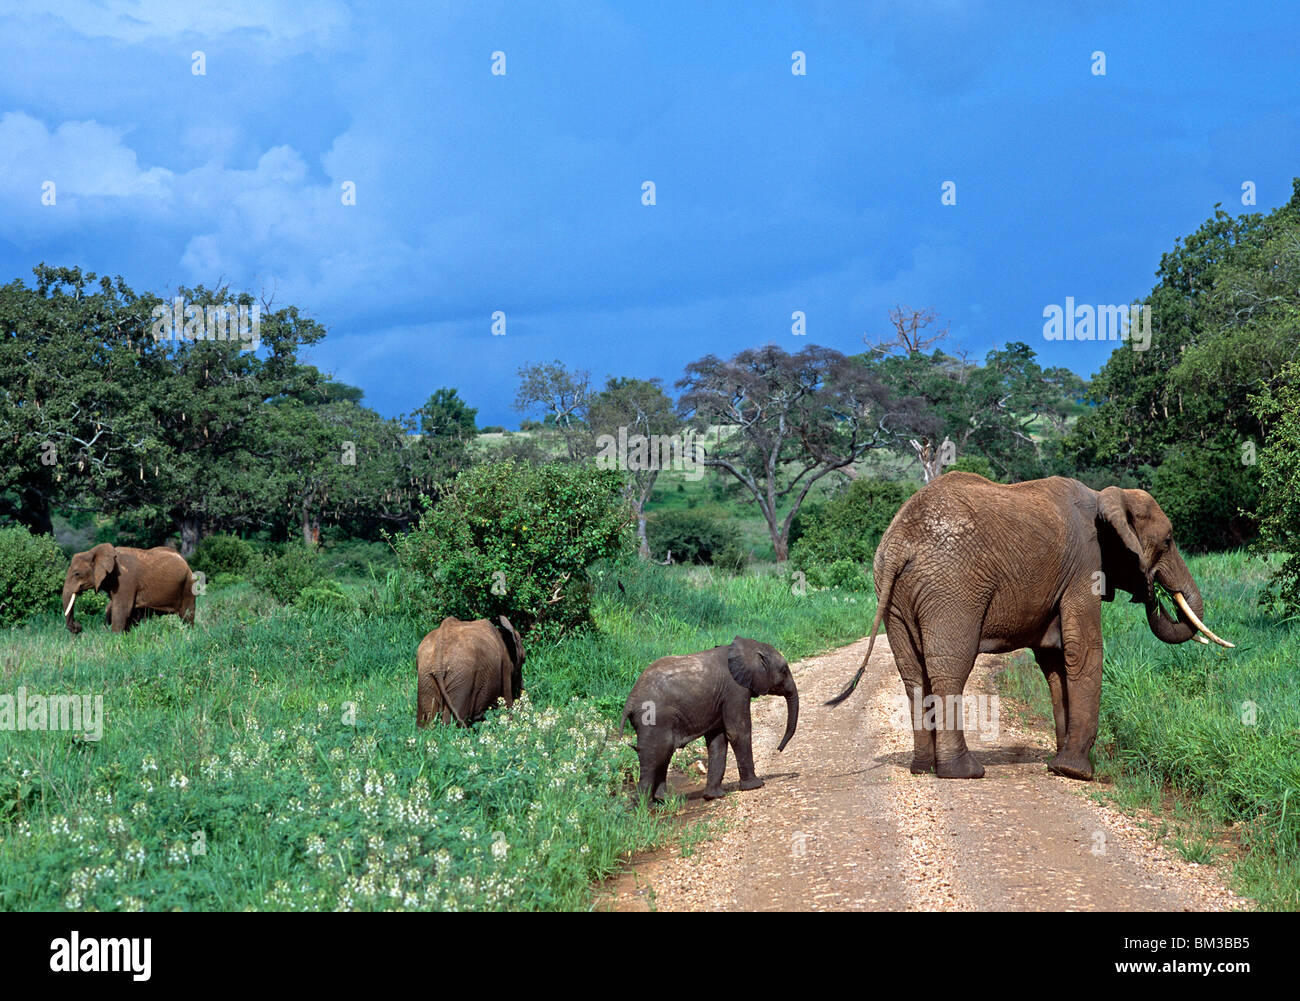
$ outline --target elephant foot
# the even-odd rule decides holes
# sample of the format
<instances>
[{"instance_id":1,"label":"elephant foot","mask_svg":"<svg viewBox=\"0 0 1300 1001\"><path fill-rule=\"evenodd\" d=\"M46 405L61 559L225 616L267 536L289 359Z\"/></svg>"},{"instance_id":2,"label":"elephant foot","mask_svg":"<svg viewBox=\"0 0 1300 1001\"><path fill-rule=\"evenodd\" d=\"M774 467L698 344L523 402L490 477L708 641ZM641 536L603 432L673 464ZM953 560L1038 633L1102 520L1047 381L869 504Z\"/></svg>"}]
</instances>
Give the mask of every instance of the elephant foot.
<instances>
[{"instance_id":1,"label":"elephant foot","mask_svg":"<svg viewBox=\"0 0 1300 1001\"><path fill-rule=\"evenodd\" d=\"M958 757L946 762L941 761L936 763L936 773L938 777L947 778L977 779L983 777L985 773L984 766L968 751Z\"/></svg>"},{"instance_id":2,"label":"elephant foot","mask_svg":"<svg viewBox=\"0 0 1300 1001\"><path fill-rule=\"evenodd\" d=\"M915 753L910 766L910 772L915 775L932 773L935 767L935 759L933 754L922 756Z\"/></svg>"},{"instance_id":3,"label":"elephant foot","mask_svg":"<svg viewBox=\"0 0 1300 1001\"><path fill-rule=\"evenodd\" d=\"M720 786L719 787L713 788L706 787L703 793L703 798L706 800L712 800L721 798L726 795Z\"/></svg>"},{"instance_id":4,"label":"elephant foot","mask_svg":"<svg viewBox=\"0 0 1300 1001\"><path fill-rule=\"evenodd\" d=\"M1087 755L1074 753L1060 752L1048 764L1049 771L1067 777L1083 781L1091 781L1093 777L1093 767Z\"/></svg>"},{"instance_id":5,"label":"elephant foot","mask_svg":"<svg viewBox=\"0 0 1300 1001\"><path fill-rule=\"evenodd\" d=\"M751 790L761 788L765 785L765 781L755 776L747 779L741 779L738 787L742 790Z\"/></svg>"}]
</instances>

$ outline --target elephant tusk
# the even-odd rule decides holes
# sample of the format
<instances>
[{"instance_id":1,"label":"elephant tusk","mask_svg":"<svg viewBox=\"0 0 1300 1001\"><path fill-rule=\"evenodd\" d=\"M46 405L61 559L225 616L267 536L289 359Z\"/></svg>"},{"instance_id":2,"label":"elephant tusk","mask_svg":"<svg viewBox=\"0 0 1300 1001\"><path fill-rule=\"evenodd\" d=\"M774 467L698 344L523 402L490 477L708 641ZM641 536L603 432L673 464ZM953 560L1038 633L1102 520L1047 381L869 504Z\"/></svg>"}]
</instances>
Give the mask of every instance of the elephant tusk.
<instances>
[{"instance_id":1,"label":"elephant tusk","mask_svg":"<svg viewBox=\"0 0 1300 1001\"><path fill-rule=\"evenodd\" d=\"M1192 637L1194 641L1204 645L1211 645L1209 640L1208 640L1203 636L1198 633Z\"/></svg>"},{"instance_id":2,"label":"elephant tusk","mask_svg":"<svg viewBox=\"0 0 1300 1001\"><path fill-rule=\"evenodd\" d=\"M72 609L75 599L76 595L74 594L70 599L65 610L64 614L65 618L69 615Z\"/></svg>"},{"instance_id":3,"label":"elephant tusk","mask_svg":"<svg viewBox=\"0 0 1300 1001\"><path fill-rule=\"evenodd\" d=\"M1194 626L1211 641L1227 648L1235 648L1235 644L1229 642L1222 639L1209 630L1192 610L1181 592L1174 592L1173 597L1178 606Z\"/></svg>"}]
</instances>

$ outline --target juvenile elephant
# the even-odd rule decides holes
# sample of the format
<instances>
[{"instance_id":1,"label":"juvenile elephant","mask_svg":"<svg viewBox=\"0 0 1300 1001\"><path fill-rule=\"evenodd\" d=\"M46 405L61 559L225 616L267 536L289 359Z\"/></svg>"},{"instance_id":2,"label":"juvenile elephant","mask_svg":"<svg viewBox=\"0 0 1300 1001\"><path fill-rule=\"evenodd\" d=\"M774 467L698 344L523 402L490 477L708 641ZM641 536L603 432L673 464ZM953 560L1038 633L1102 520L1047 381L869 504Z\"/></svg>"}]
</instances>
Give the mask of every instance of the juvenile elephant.
<instances>
[{"instance_id":1,"label":"juvenile elephant","mask_svg":"<svg viewBox=\"0 0 1300 1001\"><path fill-rule=\"evenodd\" d=\"M178 552L164 546L146 550L103 543L73 556L65 578L62 596L66 627L75 635L83 630L73 617L76 595L90 589L107 593L109 598L105 616L114 633L125 632L143 619L156 614L178 614L184 623L193 625L195 610L194 579L188 564Z\"/></svg>"},{"instance_id":2,"label":"juvenile elephant","mask_svg":"<svg viewBox=\"0 0 1300 1001\"><path fill-rule=\"evenodd\" d=\"M1144 604L1151 632L1168 644L1194 639L1232 647L1204 626L1202 596L1174 543L1170 521L1147 491L1109 487L1098 492L1062 476L1001 486L972 473L949 472L926 485L899 509L881 540L873 561L878 607L866 656L847 688L827 705L838 705L851 694L863 674L882 618L911 705L915 747L910 771L952 778L981 778L985 769L968 751L961 727L961 696L977 654L1031 648L1046 677L1053 700L1057 753L1048 766L1053 772L1085 781L1093 777L1089 753L1097 734L1102 671L1101 602L1113 600L1117 589L1130 593L1132 602ZM1157 585L1174 600L1178 617L1171 617L1161 603Z\"/></svg>"},{"instance_id":3,"label":"juvenile elephant","mask_svg":"<svg viewBox=\"0 0 1300 1001\"><path fill-rule=\"evenodd\" d=\"M483 619L466 622L450 616L424 637L417 650L417 726L426 727L441 717L442 723L467 726L482 719L502 696L509 708L522 691L522 666L525 656L520 635L503 614L494 622Z\"/></svg>"},{"instance_id":4,"label":"juvenile elephant","mask_svg":"<svg viewBox=\"0 0 1300 1001\"><path fill-rule=\"evenodd\" d=\"M619 734L630 719L636 732L640 766L639 793L660 801L664 796L667 770L674 751L702 735L708 744L708 770L704 798L721 798L728 742L735 752L742 790L761 788L765 783L754 774L751 738L750 699L769 694L782 695L787 701L787 728L777 751L783 750L796 731L800 699L786 659L770 645L737 636L731 644L688 655L663 657L650 665L639 677L626 701Z\"/></svg>"}]
</instances>

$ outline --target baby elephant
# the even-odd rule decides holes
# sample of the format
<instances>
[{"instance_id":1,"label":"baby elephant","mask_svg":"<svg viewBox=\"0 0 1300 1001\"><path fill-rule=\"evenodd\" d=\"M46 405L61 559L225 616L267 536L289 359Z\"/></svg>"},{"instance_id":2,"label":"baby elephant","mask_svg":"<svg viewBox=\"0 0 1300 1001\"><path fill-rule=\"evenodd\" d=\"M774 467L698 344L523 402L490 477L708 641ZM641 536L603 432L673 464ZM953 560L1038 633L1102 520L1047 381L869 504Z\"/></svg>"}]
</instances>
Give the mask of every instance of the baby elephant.
<instances>
[{"instance_id":1,"label":"baby elephant","mask_svg":"<svg viewBox=\"0 0 1300 1001\"><path fill-rule=\"evenodd\" d=\"M520 636L503 614L494 622L483 619L466 622L450 616L424 637L417 650L417 725L423 727L441 718L442 722L467 726L481 719L501 696L509 707L522 692L522 665L525 656Z\"/></svg>"},{"instance_id":2,"label":"baby elephant","mask_svg":"<svg viewBox=\"0 0 1300 1001\"><path fill-rule=\"evenodd\" d=\"M787 726L778 750L782 750L795 734L799 708L798 693L786 659L771 645L736 636L732 643L695 654L664 657L651 664L640 676L626 701L619 733L630 719L636 732L640 766L639 795L651 793L657 802L665 796L667 768L674 751L702 735L708 743L708 772L704 798L712 799L724 796L721 785L725 771L728 742L736 754L741 790L757 789L765 784L755 775L752 755L750 699L769 694L781 695L787 700Z\"/></svg>"}]
</instances>

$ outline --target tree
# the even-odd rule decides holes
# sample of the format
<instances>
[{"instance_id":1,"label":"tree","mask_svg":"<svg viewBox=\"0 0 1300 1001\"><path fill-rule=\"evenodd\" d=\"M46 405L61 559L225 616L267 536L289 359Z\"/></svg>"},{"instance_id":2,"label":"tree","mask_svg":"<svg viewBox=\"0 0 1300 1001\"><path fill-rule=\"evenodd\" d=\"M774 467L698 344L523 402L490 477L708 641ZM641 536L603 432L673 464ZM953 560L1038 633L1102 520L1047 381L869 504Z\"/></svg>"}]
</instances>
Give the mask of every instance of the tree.
<instances>
[{"instance_id":1,"label":"tree","mask_svg":"<svg viewBox=\"0 0 1300 1001\"><path fill-rule=\"evenodd\" d=\"M1157 284L1146 300L1152 311L1153 342L1148 352L1117 348L1094 381L1091 396L1098 406L1083 417L1065 443L1064 453L1075 465L1092 470L1092 486L1118 481L1147 488L1175 500L1182 519L1174 523L1185 544L1205 549L1241 545L1258 531L1254 511L1260 496L1260 466L1240 460L1243 452L1257 448L1267 430L1254 402L1282 385L1287 365L1298 356L1295 332L1300 310L1300 177L1289 201L1269 214L1250 213L1232 217L1216 205L1213 217L1162 257Z\"/></svg>"},{"instance_id":2,"label":"tree","mask_svg":"<svg viewBox=\"0 0 1300 1001\"><path fill-rule=\"evenodd\" d=\"M146 394L164 370L161 350L147 335L153 299L136 295L123 281L79 270L41 265L34 269L35 283L30 289L17 279L0 290L0 461L0 512L39 533L50 533L55 506L99 510L111 504L128 504L141 493L136 471L157 437Z\"/></svg>"},{"instance_id":3,"label":"tree","mask_svg":"<svg viewBox=\"0 0 1300 1001\"><path fill-rule=\"evenodd\" d=\"M683 415L691 415L703 431L713 424L725 426L713 451L704 457L703 464L725 470L738 480L755 500L767 523L778 563L787 560L790 525L813 485L828 473L845 468L868 452L898 440L897 418L890 395L868 368L832 349L811 345L793 356L774 344L746 350L726 362L711 354L690 364L677 387L686 389L678 404Z\"/></svg>"},{"instance_id":4,"label":"tree","mask_svg":"<svg viewBox=\"0 0 1300 1001\"><path fill-rule=\"evenodd\" d=\"M568 458L573 462L582 457L588 438L585 431L587 409L590 403L589 372L581 370L570 371L558 360L548 363L534 363L521 366L518 372L521 381L513 408L523 413L543 413L548 423L554 427L562 441Z\"/></svg>"},{"instance_id":5,"label":"tree","mask_svg":"<svg viewBox=\"0 0 1300 1001\"><path fill-rule=\"evenodd\" d=\"M928 483L961 455L978 454L987 460L1007 482L1046 475L1043 442L1063 435L1070 419L1083 409L1077 401L1084 391L1084 381L1066 368L1041 369L1030 346L1017 341L990 352L982 366L934 347L947 336L948 328L928 337L923 332L937 318L935 312L895 309L890 314L897 334L872 346L866 361L892 389L913 402L910 445L921 464L923 481Z\"/></svg>"},{"instance_id":6,"label":"tree","mask_svg":"<svg viewBox=\"0 0 1300 1001\"><path fill-rule=\"evenodd\" d=\"M639 435L645 437L673 435L680 431L681 423L676 414L673 402L663 390L659 379L647 380L624 378L610 378L603 390L591 400L588 417L589 428L594 440L603 435L612 435L616 440L621 432L629 438ZM650 557L644 508L649 499L660 471L659 462L634 465L655 467L626 469L626 494L636 523L639 553L644 560Z\"/></svg>"}]
</instances>

